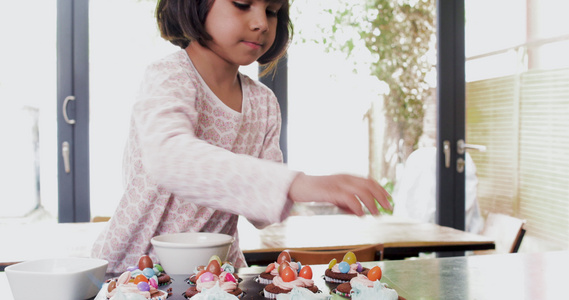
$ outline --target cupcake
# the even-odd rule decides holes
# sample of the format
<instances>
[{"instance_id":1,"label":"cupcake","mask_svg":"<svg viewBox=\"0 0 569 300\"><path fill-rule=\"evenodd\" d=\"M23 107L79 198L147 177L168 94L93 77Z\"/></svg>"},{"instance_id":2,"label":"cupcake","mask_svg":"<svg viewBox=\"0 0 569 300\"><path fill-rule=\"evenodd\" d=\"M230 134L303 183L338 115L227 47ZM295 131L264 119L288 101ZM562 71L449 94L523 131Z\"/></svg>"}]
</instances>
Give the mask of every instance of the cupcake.
<instances>
[{"instance_id":1,"label":"cupcake","mask_svg":"<svg viewBox=\"0 0 569 300\"><path fill-rule=\"evenodd\" d=\"M356 257L354 253L350 251L345 254L341 262L339 264L335 258L330 261L328 269L325 270L324 278L326 282L335 283L343 283L348 282L359 274L366 274L370 269L365 268L358 262Z\"/></svg>"},{"instance_id":2,"label":"cupcake","mask_svg":"<svg viewBox=\"0 0 569 300\"><path fill-rule=\"evenodd\" d=\"M135 280L131 280L131 271L127 271L123 273L116 279L111 280L107 286L105 295L107 299L113 300L116 299L124 299L130 294L140 295L146 299L157 300L165 300L169 296L167 292L158 289L156 284L149 283L148 279L143 279L144 275L138 275Z\"/></svg>"},{"instance_id":3,"label":"cupcake","mask_svg":"<svg viewBox=\"0 0 569 300\"><path fill-rule=\"evenodd\" d=\"M257 282L261 283L266 285L272 283L273 278L278 275L278 268L283 262L287 262L294 271L299 272L301 266L300 263L293 263L290 255L288 251L282 251L279 255L276 262L271 263L266 267L265 271L259 274L257 278Z\"/></svg>"},{"instance_id":4,"label":"cupcake","mask_svg":"<svg viewBox=\"0 0 569 300\"><path fill-rule=\"evenodd\" d=\"M310 266L304 266L298 273L292 269L287 262L283 262L279 267L277 275L273 278L272 283L266 285L263 291L264 297L270 299L276 299L278 295L290 293L295 287L305 289L313 293L317 293L319 290L312 279L313 274Z\"/></svg>"},{"instance_id":5,"label":"cupcake","mask_svg":"<svg viewBox=\"0 0 569 300\"><path fill-rule=\"evenodd\" d=\"M369 270L368 275L358 274L348 282L338 285L333 292L335 294L345 298L354 300L367 299L376 299L395 300L399 299L397 292L387 286L387 284L380 282L382 274L381 268L378 265Z\"/></svg>"},{"instance_id":6,"label":"cupcake","mask_svg":"<svg viewBox=\"0 0 569 300\"><path fill-rule=\"evenodd\" d=\"M232 265L227 262L221 265L219 257L215 255L210 258L207 266L199 266L194 274L186 281L191 285L183 294L187 299L194 298L195 296L204 297L199 295L203 292L208 291L208 294L213 293L219 289L228 294L240 299L244 296L244 292L238 287L239 280ZM214 288L214 292L210 290Z\"/></svg>"},{"instance_id":7,"label":"cupcake","mask_svg":"<svg viewBox=\"0 0 569 300\"><path fill-rule=\"evenodd\" d=\"M171 279L169 275L167 275L159 264L154 264L151 258L147 254L140 257L137 265L129 267L128 269L117 278L115 278L108 280L105 292L107 299L122 299L121 295L125 296L135 294L143 296L147 299L158 300L163 300L167 298L169 294L166 292L159 290L157 286L171 284Z\"/></svg>"},{"instance_id":8,"label":"cupcake","mask_svg":"<svg viewBox=\"0 0 569 300\"><path fill-rule=\"evenodd\" d=\"M141 274L142 274L148 277L148 279L153 278L157 283L160 286L166 285L171 283L171 278L164 270L160 264L154 264L151 258L147 255L142 255L139 259L138 264L133 266L128 267L127 270L131 272L132 279Z\"/></svg>"}]
</instances>

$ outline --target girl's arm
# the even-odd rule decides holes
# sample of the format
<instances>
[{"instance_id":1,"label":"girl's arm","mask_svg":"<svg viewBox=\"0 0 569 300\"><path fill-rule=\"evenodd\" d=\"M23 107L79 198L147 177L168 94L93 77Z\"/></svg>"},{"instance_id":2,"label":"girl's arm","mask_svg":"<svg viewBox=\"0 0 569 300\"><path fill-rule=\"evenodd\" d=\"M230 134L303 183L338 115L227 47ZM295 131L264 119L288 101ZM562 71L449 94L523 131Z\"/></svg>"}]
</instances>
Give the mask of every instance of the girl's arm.
<instances>
[{"instance_id":1,"label":"girl's arm","mask_svg":"<svg viewBox=\"0 0 569 300\"><path fill-rule=\"evenodd\" d=\"M281 221L287 216L292 203L287 196L288 189L296 174L280 163L256 158L246 155L236 154L222 148L210 144L198 138L194 134L198 116L195 106L196 89L185 73L171 70L151 70L146 76L142 91L133 111L134 125L138 133L144 167L153 180L180 198L204 206L244 216L258 226L262 226Z\"/></svg>"}]
</instances>

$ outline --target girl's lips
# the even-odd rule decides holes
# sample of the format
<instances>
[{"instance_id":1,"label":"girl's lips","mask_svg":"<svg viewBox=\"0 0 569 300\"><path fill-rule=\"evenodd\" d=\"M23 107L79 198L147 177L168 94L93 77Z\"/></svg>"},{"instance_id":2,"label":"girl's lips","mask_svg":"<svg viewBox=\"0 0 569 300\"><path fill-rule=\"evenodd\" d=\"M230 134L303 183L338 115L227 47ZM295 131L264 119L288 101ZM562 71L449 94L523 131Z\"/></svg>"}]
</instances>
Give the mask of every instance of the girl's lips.
<instances>
[{"instance_id":1,"label":"girl's lips","mask_svg":"<svg viewBox=\"0 0 569 300\"><path fill-rule=\"evenodd\" d=\"M256 42L243 41L244 44L255 50L260 49L262 46L262 44L254 43Z\"/></svg>"}]
</instances>

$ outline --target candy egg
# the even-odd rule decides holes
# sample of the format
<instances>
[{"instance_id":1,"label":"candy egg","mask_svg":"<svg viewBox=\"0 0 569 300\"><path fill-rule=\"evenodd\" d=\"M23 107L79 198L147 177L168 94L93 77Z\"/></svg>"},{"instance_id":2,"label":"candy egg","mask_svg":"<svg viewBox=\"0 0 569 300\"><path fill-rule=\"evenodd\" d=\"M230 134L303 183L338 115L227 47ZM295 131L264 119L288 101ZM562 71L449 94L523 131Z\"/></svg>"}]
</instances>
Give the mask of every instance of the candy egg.
<instances>
[{"instance_id":1,"label":"candy egg","mask_svg":"<svg viewBox=\"0 0 569 300\"><path fill-rule=\"evenodd\" d=\"M297 262L298 267L297 270L299 273L302 268L303 267L301 263L299 262Z\"/></svg>"},{"instance_id":2,"label":"candy egg","mask_svg":"<svg viewBox=\"0 0 569 300\"><path fill-rule=\"evenodd\" d=\"M352 251L348 251L344 256L342 261L346 262L351 265L352 264L356 263L357 259L356 260L356 256Z\"/></svg>"},{"instance_id":3,"label":"candy egg","mask_svg":"<svg viewBox=\"0 0 569 300\"><path fill-rule=\"evenodd\" d=\"M123 273L122 273L117 280L117 284L115 285L119 286L123 284L127 284L130 280L131 274L131 272L127 271Z\"/></svg>"},{"instance_id":4,"label":"candy egg","mask_svg":"<svg viewBox=\"0 0 569 300\"><path fill-rule=\"evenodd\" d=\"M280 275L283 281L286 282L290 282L295 280L297 276L296 273L291 267L288 266L284 268Z\"/></svg>"},{"instance_id":5,"label":"candy egg","mask_svg":"<svg viewBox=\"0 0 569 300\"><path fill-rule=\"evenodd\" d=\"M265 271L266 273L270 273L274 268L275 270L275 263L271 263L266 267Z\"/></svg>"},{"instance_id":6,"label":"candy egg","mask_svg":"<svg viewBox=\"0 0 569 300\"><path fill-rule=\"evenodd\" d=\"M145 292L150 290L150 285L146 282L139 282L137 285L138 290L141 291Z\"/></svg>"},{"instance_id":7,"label":"candy egg","mask_svg":"<svg viewBox=\"0 0 569 300\"><path fill-rule=\"evenodd\" d=\"M289 252L287 251L282 251L279 255L277 259L277 263L280 264L282 264L284 261L291 262L291 257Z\"/></svg>"},{"instance_id":8,"label":"candy egg","mask_svg":"<svg viewBox=\"0 0 569 300\"><path fill-rule=\"evenodd\" d=\"M195 277L195 281L196 281L198 280L200 276L206 272L205 270L201 270L197 272Z\"/></svg>"},{"instance_id":9,"label":"candy egg","mask_svg":"<svg viewBox=\"0 0 569 300\"><path fill-rule=\"evenodd\" d=\"M219 256L217 255L212 255L209 260L208 263L208 264L213 260L217 260L218 264L221 265L222 265L222 262Z\"/></svg>"},{"instance_id":10,"label":"candy egg","mask_svg":"<svg viewBox=\"0 0 569 300\"><path fill-rule=\"evenodd\" d=\"M139 275L135 277L134 282L136 284L140 283L141 282L146 282L147 284L148 280L146 277L147 276L142 275Z\"/></svg>"},{"instance_id":11,"label":"candy egg","mask_svg":"<svg viewBox=\"0 0 569 300\"><path fill-rule=\"evenodd\" d=\"M313 274L312 270L310 266L303 266L299 273L300 278L301 277L307 279L312 279L313 275Z\"/></svg>"},{"instance_id":12,"label":"candy egg","mask_svg":"<svg viewBox=\"0 0 569 300\"><path fill-rule=\"evenodd\" d=\"M363 271L363 267L360 262L356 262L357 267L356 270L357 272L361 272Z\"/></svg>"},{"instance_id":13,"label":"candy egg","mask_svg":"<svg viewBox=\"0 0 569 300\"><path fill-rule=\"evenodd\" d=\"M116 283L113 279L113 281L110 281L107 287L107 291L110 292L112 292L116 287Z\"/></svg>"},{"instance_id":14,"label":"candy egg","mask_svg":"<svg viewBox=\"0 0 569 300\"><path fill-rule=\"evenodd\" d=\"M367 276L370 281L373 281L380 280L382 276L382 271L380 267L378 266L374 266L374 267L370 269Z\"/></svg>"},{"instance_id":15,"label":"candy egg","mask_svg":"<svg viewBox=\"0 0 569 300\"><path fill-rule=\"evenodd\" d=\"M200 277L200 281L203 282L210 282L214 280L214 274L206 271Z\"/></svg>"},{"instance_id":16,"label":"candy egg","mask_svg":"<svg viewBox=\"0 0 569 300\"><path fill-rule=\"evenodd\" d=\"M337 264L337 260L335 258L333 259L329 262L329 264L328 268L330 269L334 268L332 267Z\"/></svg>"},{"instance_id":17,"label":"candy egg","mask_svg":"<svg viewBox=\"0 0 569 300\"><path fill-rule=\"evenodd\" d=\"M138 267L140 270L144 270L146 268L153 268L154 265L152 260L148 255L144 255L142 256L141 256L138 263Z\"/></svg>"},{"instance_id":18,"label":"candy egg","mask_svg":"<svg viewBox=\"0 0 569 300\"><path fill-rule=\"evenodd\" d=\"M225 262L221 267L222 271L224 271L230 273L234 273L235 271L235 269L233 265L229 263Z\"/></svg>"},{"instance_id":19,"label":"candy egg","mask_svg":"<svg viewBox=\"0 0 569 300\"><path fill-rule=\"evenodd\" d=\"M237 282L236 278L230 273L226 273L225 277L225 281L228 282Z\"/></svg>"},{"instance_id":20,"label":"candy egg","mask_svg":"<svg viewBox=\"0 0 569 300\"><path fill-rule=\"evenodd\" d=\"M127 269L127 271L131 271L131 272L138 269L138 266L129 266Z\"/></svg>"},{"instance_id":21,"label":"candy egg","mask_svg":"<svg viewBox=\"0 0 569 300\"><path fill-rule=\"evenodd\" d=\"M148 283L151 287L156 288L158 288L158 281L154 278L150 278Z\"/></svg>"},{"instance_id":22,"label":"candy egg","mask_svg":"<svg viewBox=\"0 0 569 300\"><path fill-rule=\"evenodd\" d=\"M340 272L345 274L346 272L347 274L350 270L350 264L344 261L342 261L338 266Z\"/></svg>"},{"instance_id":23,"label":"candy egg","mask_svg":"<svg viewBox=\"0 0 569 300\"><path fill-rule=\"evenodd\" d=\"M279 266L277 270L279 275L282 271L287 267L291 268L290 267L290 266L289 262L285 261L283 262L279 265Z\"/></svg>"},{"instance_id":24,"label":"candy egg","mask_svg":"<svg viewBox=\"0 0 569 300\"><path fill-rule=\"evenodd\" d=\"M210 261L205 270L212 273L216 275L220 275L221 273L221 267L218 261L214 259Z\"/></svg>"},{"instance_id":25,"label":"candy egg","mask_svg":"<svg viewBox=\"0 0 569 300\"><path fill-rule=\"evenodd\" d=\"M150 278L155 275L155 273L153 269L151 268L145 268L142 273L142 274L148 278Z\"/></svg>"},{"instance_id":26,"label":"candy egg","mask_svg":"<svg viewBox=\"0 0 569 300\"><path fill-rule=\"evenodd\" d=\"M154 264L154 269L157 269L159 273L160 272L164 272L164 271L163 267L159 264ZM155 272L157 273L156 270Z\"/></svg>"}]
</instances>

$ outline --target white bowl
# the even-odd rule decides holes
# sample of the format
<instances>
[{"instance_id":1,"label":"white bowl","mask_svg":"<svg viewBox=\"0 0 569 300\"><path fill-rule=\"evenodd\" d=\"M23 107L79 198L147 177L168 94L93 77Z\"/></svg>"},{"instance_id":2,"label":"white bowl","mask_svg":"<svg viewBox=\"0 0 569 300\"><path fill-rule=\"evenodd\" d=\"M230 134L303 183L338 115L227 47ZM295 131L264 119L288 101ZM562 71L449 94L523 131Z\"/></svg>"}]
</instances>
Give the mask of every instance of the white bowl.
<instances>
[{"instance_id":1,"label":"white bowl","mask_svg":"<svg viewBox=\"0 0 569 300\"><path fill-rule=\"evenodd\" d=\"M156 236L151 239L151 244L153 245L161 265L166 273L171 274L183 274L188 275L193 273L197 266L203 265L207 265L210 258L214 255L218 255L222 261L226 260L230 248L234 241L234 237L225 234L201 232L188 232L186 233L179 233Z\"/></svg>"},{"instance_id":2,"label":"white bowl","mask_svg":"<svg viewBox=\"0 0 569 300\"><path fill-rule=\"evenodd\" d=\"M92 298L96 295L103 284L108 263L107 260L87 258L69 258L42 259L27 261L6 267L5 270L14 299L21 300L34 299L75 300Z\"/></svg>"}]
</instances>

